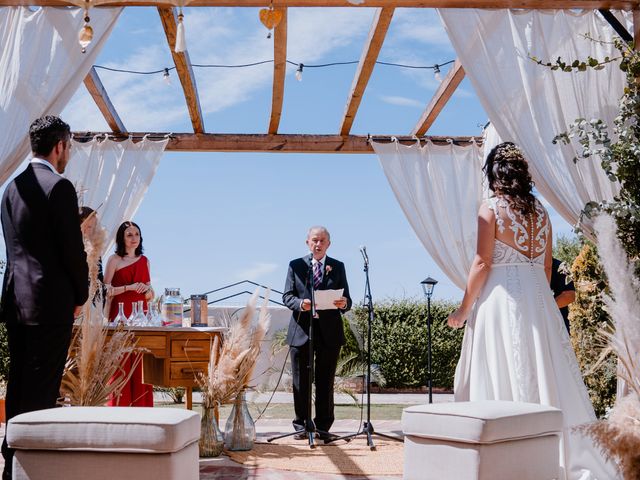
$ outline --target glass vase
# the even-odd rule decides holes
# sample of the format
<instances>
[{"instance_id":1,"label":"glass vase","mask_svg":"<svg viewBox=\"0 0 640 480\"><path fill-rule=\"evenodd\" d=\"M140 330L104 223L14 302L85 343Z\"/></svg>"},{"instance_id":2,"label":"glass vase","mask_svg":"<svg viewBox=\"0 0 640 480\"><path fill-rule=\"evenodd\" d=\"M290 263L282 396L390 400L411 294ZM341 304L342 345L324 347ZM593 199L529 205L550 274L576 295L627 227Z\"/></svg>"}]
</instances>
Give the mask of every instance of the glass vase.
<instances>
[{"instance_id":1,"label":"glass vase","mask_svg":"<svg viewBox=\"0 0 640 480\"><path fill-rule=\"evenodd\" d=\"M243 389L236 397L230 414L227 420L225 430L224 445L227 450L236 451L246 451L252 449L255 441L255 424L250 414L246 400L245 392Z\"/></svg>"},{"instance_id":2,"label":"glass vase","mask_svg":"<svg viewBox=\"0 0 640 480\"><path fill-rule=\"evenodd\" d=\"M119 301L118 306L118 313L111 323L114 326L122 325L126 325L127 323L127 318L124 314L124 303Z\"/></svg>"},{"instance_id":3,"label":"glass vase","mask_svg":"<svg viewBox=\"0 0 640 480\"><path fill-rule=\"evenodd\" d=\"M217 457L222 453L224 445L223 435L219 428L214 412L214 407L209 407L203 406L203 412L201 418L201 433L199 441L199 457Z\"/></svg>"},{"instance_id":4,"label":"glass vase","mask_svg":"<svg viewBox=\"0 0 640 480\"><path fill-rule=\"evenodd\" d=\"M131 312L127 320L126 325L127 326L135 326L135 321L137 314L138 305L137 302L132 302Z\"/></svg>"}]
</instances>

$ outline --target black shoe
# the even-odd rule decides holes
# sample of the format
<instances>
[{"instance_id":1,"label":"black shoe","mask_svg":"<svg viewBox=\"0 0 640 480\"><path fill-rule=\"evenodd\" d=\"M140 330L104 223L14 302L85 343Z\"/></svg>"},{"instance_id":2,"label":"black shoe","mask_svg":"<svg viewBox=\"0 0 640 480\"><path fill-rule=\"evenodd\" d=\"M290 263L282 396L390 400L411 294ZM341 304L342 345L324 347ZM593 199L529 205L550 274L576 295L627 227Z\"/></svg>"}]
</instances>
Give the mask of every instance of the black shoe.
<instances>
[{"instance_id":1,"label":"black shoe","mask_svg":"<svg viewBox=\"0 0 640 480\"><path fill-rule=\"evenodd\" d=\"M296 434L292 437L296 440L307 440L308 438L308 434L306 431L302 431Z\"/></svg>"},{"instance_id":2,"label":"black shoe","mask_svg":"<svg viewBox=\"0 0 640 480\"><path fill-rule=\"evenodd\" d=\"M326 444L324 445L330 444L334 441L339 438L338 436L330 433L316 433L315 436L319 443Z\"/></svg>"}]
</instances>

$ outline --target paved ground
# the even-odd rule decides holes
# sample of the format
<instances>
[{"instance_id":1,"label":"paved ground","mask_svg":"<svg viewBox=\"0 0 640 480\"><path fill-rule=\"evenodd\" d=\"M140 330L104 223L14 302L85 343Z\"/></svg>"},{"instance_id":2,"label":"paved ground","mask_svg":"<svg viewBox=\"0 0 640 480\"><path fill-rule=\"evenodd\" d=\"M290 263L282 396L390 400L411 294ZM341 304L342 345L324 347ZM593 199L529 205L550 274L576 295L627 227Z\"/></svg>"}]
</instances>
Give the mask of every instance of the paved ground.
<instances>
[{"instance_id":1,"label":"paved ground","mask_svg":"<svg viewBox=\"0 0 640 480\"><path fill-rule=\"evenodd\" d=\"M427 403L428 401L428 395L423 393L417 394L387 393L383 394L376 393L371 395L371 404L405 404L409 405ZM292 393L288 392L274 392L271 403L277 404L288 403L293 403ZM250 392L247 395L247 400L256 403L266 403L272 395L271 392L266 393ZM444 394L434 393L433 396L434 403L448 402L453 401L453 394ZM343 394L336 394L334 398L336 404L346 404L353 403L353 399L347 395ZM153 395L156 401L169 401L169 397L157 392ZM194 403L202 402L199 392L193 392L193 399ZM362 398L358 393L358 399Z\"/></svg>"},{"instance_id":2,"label":"paved ground","mask_svg":"<svg viewBox=\"0 0 640 480\"><path fill-rule=\"evenodd\" d=\"M200 480L307 480L312 476L314 480L399 480L401 476L361 476L326 474L311 474L303 472L294 472L282 470L246 468L232 461L227 456L223 455L217 458L209 459L200 459ZM292 427L290 419L261 419L256 423L257 441L265 441L270 437L290 432ZM425 394L371 394L371 404L404 404L409 405L426 403L428 399ZM375 431L400 438L402 437L400 421L396 420L378 420L372 422ZM330 431L338 435L357 433L362 425L359 418L352 420L337 420ZM291 393L276 392L271 403L292 403ZM249 399L254 402L263 403L268 401L271 394L262 394L252 393ZM445 394L434 394L434 403L453 401L453 395ZM336 395L336 403L348 403L352 401L348 396ZM362 434L353 439L366 445L366 435ZM156 401L165 400L160 393L155 395ZM4 437L4 423L0 429L0 436ZM200 401L199 395L194 394L194 402ZM374 434L374 444L379 437ZM0 456L0 468L4 462Z\"/></svg>"}]
</instances>

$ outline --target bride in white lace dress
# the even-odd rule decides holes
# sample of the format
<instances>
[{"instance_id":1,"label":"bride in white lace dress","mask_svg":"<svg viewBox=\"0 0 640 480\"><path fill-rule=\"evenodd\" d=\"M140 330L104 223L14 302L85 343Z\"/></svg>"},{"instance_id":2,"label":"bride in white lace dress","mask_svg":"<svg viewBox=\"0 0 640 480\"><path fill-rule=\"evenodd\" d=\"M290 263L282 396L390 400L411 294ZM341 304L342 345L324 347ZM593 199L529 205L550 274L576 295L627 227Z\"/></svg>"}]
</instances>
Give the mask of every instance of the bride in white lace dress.
<instances>
[{"instance_id":1,"label":"bride in white lace dress","mask_svg":"<svg viewBox=\"0 0 640 480\"><path fill-rule=\"evenodd\" d=\"M617 478L613 465L605 463L599 451L588 438L571 428L592 421L595 417L567 332L549 286L552 262L552 230L547 211L532 193L532 183L527 164L521 152L513 143L505 142L495 147L488 156L484 169L493 196L479 210L477 250L461 305L448 319L449 326L460 328L468 321L455 380L455 401L498 400L529 402L553 406L562 410L564 421L564 437L561 459L567 480L609 480Z\"/></svg>"}]
</instances>

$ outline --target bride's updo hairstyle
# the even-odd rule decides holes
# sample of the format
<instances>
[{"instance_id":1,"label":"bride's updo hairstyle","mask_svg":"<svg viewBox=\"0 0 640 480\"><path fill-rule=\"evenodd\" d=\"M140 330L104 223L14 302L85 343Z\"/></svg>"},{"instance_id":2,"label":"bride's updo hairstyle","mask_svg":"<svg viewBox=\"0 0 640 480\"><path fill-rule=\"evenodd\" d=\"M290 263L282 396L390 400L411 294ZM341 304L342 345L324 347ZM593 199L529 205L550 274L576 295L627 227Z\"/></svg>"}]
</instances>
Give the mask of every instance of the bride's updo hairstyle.
<instances>
[{"instance_id":1,"label":"bride's updo hairstyle","mask_svg":"<svg viewBox=\"0 0 640 480\"><path fill-rule=\"evenodd\" d=\"M528 169L528 165L521 150L512 142L504 142L494 147L487 157L483 170L487 178L490 189L496 194L506 198L511 206L522 214L527 215L534 212L535 206L535 198L532 193L533 183Z\"/></svg>"}]
</instances>

